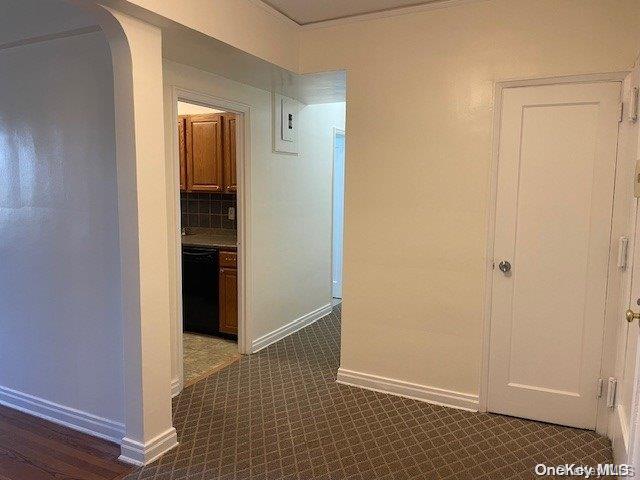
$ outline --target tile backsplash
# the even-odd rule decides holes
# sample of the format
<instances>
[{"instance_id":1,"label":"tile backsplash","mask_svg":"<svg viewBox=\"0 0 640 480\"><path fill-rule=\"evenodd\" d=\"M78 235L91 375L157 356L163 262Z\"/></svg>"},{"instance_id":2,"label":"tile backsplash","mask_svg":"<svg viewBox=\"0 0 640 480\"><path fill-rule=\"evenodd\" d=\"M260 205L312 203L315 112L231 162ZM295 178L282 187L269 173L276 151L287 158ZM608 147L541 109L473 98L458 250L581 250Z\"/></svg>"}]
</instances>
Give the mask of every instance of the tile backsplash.
<instances>
[{"instance_id":1,"label":"tile backsplash","mask_svg":"<svg viewBox=\"0 0 640 480\"><path fill-rule=\"evenodd\" d=\"M193 193L181 192L180 196L181 206L181 219L182 227L196 227L219 228L233 230L237 230L237 220L236 196L234 195L211 193ZM236 215L233 221L228 219L228 211L231 206L236 210Z\"/></svg>"}]
</instances>

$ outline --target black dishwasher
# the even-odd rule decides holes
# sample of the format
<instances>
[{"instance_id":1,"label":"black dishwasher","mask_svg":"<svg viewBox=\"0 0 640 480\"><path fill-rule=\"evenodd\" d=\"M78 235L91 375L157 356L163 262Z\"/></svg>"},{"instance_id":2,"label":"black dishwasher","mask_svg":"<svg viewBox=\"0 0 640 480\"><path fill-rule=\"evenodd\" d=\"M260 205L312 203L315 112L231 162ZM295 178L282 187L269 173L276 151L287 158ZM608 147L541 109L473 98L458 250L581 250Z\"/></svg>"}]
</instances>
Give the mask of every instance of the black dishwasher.
<instances>
[{"instance_id":1,"label":"black dishwasher","mask_svg":"<svg viewBox=\"0 0 640 480\"><path fill-rule=\"evenodd\" d=\"M218 288L218 249L210 247L198 247L188 246L182 248L182 270L183 326L185 331L209 334L218 334L219 305Z\"/></svg>"}]
</instances>

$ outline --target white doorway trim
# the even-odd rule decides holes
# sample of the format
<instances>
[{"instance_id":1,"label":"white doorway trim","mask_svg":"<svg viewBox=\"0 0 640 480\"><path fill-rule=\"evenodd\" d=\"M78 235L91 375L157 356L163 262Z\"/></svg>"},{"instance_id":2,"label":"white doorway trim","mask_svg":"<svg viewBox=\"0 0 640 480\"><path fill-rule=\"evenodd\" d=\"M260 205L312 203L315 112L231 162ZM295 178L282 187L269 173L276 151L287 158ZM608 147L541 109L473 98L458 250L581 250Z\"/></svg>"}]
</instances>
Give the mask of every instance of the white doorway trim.
<instances>
[{"instance_id":1,"label":"white doorway trim","mask_svg":"<svg viewBox=\"0 0 640 480\"><path fill-rule=\"evenodd\" d=\"M250 220L251 216L250 201L251 144L250 133L251 106L245 104L174 86L171 89L171 120L178 117L178 100L236 113L239 117L236 139L237 196L238 242L238 349L241 354L250 354L253 339L251 325L252 316L251 307L252 303L251 226ZM182 391L184 385L183 370L182 285L181 262L181 221L179 181L180 175L177 128L173 128L171 148L173 195L174 214L169 220L169 230L174 233L172 248L175 265L175 275L171 282L173 287L174 303L171 349L174 363L178 368L172 380L172 396L176 395Z\"/></svg>"},{"instance_id":2,"label":"white doorway trim","mask_svg":"<svg viewBox=\"0 0 640 480\"><path fill-rule=\"evenodd\" d=\"M335 248L334 235L335 227L334 216L335 186L334 182L335 176L335 154L336 140L339 135L343 136L345 140L345 150L343 162L343 169L346 169L346 131L333 126L332 131L332 176L331 180L332 184L332 192L331 197L332 201L331 228L331 277L330 281L331 289L331 295L332 299L335 298L334 291L334 254ZM345 185L344 180L345 176L343 170L343 214L342 215L343 226L342 245L344 243L344 189ZM341 280L340 290L342 296L342 278ZM343 267L343 261L340 264L341 270ZM343 257L344 259L344 254L343 245L342 246Z\"/></svg>"},{"instance_id":3,"label":"white doorway trim","mask_svg":"<svg viewBox=\"0 0 640 480\"><path fill-rule=\"evenodd\" d=\"M490 192L487 212L484 291L483 302L483 327L481 339L482 356L481 363L479 397L479 411L486 412L488 404L491 315L491 309L496 208L498 175L498 153L500 142L500 129L503 91L508 88L576 83L617 82L621 83L629 72L614 72L609 73L548 78L500 81L495 83L494 94L494 101L492 147L492 153L488 179ZM601 377L606 378L615 374L616 335L608 332L615 332L616 313L618 309L618 296L611 296L608 291L606 303L605 320L602 356ZM597 421L597 431L603 434L607 433L609 418L606 400L603 395L598 404ZM611 268L609 272L608 285L612 284ZM613 231L611 241L616 238ZM619 180L616 175L616 187Z\"/></svg>"}]
</instances>

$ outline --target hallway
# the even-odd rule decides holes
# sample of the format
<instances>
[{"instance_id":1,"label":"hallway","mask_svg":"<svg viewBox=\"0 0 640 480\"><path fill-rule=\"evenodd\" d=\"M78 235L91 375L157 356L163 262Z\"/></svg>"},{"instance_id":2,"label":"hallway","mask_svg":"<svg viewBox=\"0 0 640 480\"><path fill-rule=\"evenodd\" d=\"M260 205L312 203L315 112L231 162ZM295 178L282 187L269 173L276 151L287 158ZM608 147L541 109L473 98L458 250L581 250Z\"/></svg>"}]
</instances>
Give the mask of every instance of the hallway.
<instances>
[{"instance_id":1,"label":"hallway","mask_svg":"<svg viewBox=\"0 0 640 480\"><path fill-rule=\"evenodd\" d=\"M534 478L533 467L538 463L553 465L568 463L591 464L612 462L612 454L609 440L593 432L490 414L467 412L337 384L334 380L339 361L341 306L337 306L329 316L252 356L244 356L241 360L184 390L174 401L174 423L178 431L180 445L157 462L131 474L126 480L177 479L323 479L441 478L459 479Z\"/></svg>"}]
</instances>

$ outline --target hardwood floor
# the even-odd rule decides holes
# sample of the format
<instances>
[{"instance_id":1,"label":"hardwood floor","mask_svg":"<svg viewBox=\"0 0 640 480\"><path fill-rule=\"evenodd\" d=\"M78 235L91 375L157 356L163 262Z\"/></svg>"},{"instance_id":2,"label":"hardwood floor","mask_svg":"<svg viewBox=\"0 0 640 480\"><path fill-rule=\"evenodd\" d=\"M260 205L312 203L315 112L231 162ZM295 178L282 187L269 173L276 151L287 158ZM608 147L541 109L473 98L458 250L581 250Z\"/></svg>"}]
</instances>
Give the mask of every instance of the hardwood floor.
<instances>
[{"instance_id":1,"label":"hardwood floor","mask_svg":"<svg viewBox=\"0 0 640 480\"><path fill-rule=\"evenodd\" d=\"M117 445L5 407L0 405L0 480L113 480L122 478L132 471L132 467L117 461L121 449Z\"/></svg>"}]
</instances>

